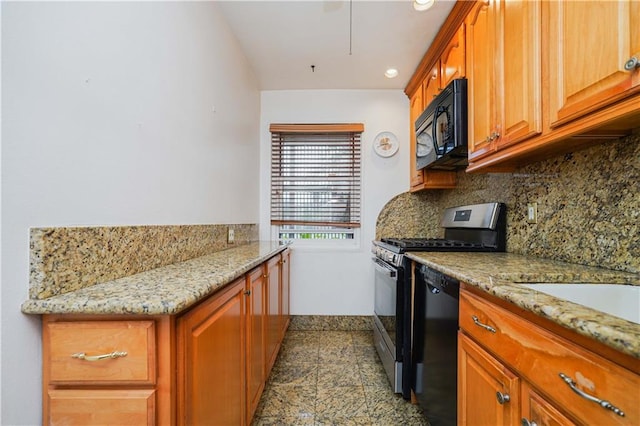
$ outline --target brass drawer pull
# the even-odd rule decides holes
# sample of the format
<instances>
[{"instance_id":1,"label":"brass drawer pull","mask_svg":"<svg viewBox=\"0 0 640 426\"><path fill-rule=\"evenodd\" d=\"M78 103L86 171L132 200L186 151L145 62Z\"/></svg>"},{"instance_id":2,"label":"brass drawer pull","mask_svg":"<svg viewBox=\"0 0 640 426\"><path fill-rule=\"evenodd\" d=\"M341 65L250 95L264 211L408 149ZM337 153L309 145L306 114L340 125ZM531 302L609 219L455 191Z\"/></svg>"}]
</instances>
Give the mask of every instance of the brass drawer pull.
<instances>
[{"instance_id":1,"label":"brass drawer pull","mask_svg":"<svg viewBox=\"0 0 640 426\"><path fill-rule=\"evenodd\" d=\"M108 354L97 355L93 356L87 356L84 352L71 354L71 357L87 361L98 361L106 359L113 359L127 356L127 351L115 351Z\"/></svg>"},{"instance_id":2,"label":"brass drawer pull","mask_svg":"<svg viewBox=\"0 0 640 426\"><path fill-rule=\"evenodd\" d=\"M571 378L562 373L559 373L560 378L576 393L580 396L590 401L594 402L598 404L603 408L608 409L612 411L616 414L623 417L625 416L624 412L618 408L614 406L608 401L599 399L584 392L575 386L575 381Z\"/></svg>"},{"instance_id":3,"label":"brass drawer pull","mask_svg":"<svg viewBox=\"0 0 640 426\"><path fill-rule=\"evenodd\" d=\"M496 329L488 325L486 325L480 322L477 316L473 315L472 318L475 324L480 327L485 329L493 333L496 333Z\"/></svg>"}]
</instances>

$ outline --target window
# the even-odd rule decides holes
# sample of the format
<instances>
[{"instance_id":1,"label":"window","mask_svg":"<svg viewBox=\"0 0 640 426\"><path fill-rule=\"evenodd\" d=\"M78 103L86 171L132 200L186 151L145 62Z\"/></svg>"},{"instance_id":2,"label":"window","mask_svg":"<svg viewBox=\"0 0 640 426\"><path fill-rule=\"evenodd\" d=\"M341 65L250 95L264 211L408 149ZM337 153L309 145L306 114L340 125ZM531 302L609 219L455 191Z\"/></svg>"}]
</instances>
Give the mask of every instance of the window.
<instances>
[{"instance_id":1,"label":"window","mask_svg":"<svg viewBox=\"0 0 640 426\"><path fill-rule=\"evenodd\" d=\"M270 129L272 136L271 159L271 224L278 227L278 238L289 240L335 240L354 239L356 229L360 227L361 159L360 136L364 129L363 124L271 124Z\"/></svg>"}]
</instances>

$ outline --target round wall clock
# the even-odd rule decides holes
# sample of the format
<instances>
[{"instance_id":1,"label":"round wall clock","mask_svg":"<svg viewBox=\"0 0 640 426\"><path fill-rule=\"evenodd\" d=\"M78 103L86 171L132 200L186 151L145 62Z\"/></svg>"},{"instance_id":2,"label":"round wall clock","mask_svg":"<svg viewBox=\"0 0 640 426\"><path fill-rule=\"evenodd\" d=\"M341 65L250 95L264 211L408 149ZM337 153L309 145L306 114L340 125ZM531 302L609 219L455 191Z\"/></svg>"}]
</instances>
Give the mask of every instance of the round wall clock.
<instances>
[{"instance_id":1,"label":"round wall clock","mask_svg":"<svg viewBox=\"0 0 640 426\"><path fill-rule=\"evenodd\" d=\"M394 155L398 151L399 145L397 138L393 133L389 132L381 132L375 137L373 145L375 151L379 156L384 157L389 157Z\"/></svg>"}]
</instances>

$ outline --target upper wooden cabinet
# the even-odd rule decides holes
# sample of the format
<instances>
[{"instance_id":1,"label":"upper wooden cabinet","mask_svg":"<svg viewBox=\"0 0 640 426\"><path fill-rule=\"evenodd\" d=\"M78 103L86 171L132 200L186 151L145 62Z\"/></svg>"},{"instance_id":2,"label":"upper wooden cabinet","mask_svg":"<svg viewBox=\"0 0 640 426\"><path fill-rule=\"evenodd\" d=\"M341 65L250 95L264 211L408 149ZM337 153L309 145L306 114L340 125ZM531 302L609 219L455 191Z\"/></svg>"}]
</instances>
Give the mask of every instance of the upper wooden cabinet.
<instances>
[{"instance_id":1,"label":"upper wooden cabinet","mask_svg":"<svg viewBox=\"0 0 640 426\"><path fill-rule=\"evenodd\" d=\"M638 91L640 87L640 67L635 67L632 57L640 64L640 2L631 0L620 1L584 2L567 1L549 2L549 15L548 26L550 37L549 49L550 91L550 126L553 128L615 102L620 99ZM632 70L624 69L627 61Z\"/></svg>"},{"instance_id":2,"label":"upper wooden cabinet","mask_svg":"<svg viewBox=\"0 0 640 426\"><path fill-rule=\"evenodd\" d=\"M465 37L465 25L462 24L446 46L440 58L439 65L440 72L439 73L440 84L439 91L444 89L453 79L465 77L466 74L465 69L465 48L466 44ZM424 102L428 102L433 98L426 98Z\"/></svg>"},{"instance_id":3,"label":"upper wooden cabinet","mask_svg":"<svg viewBox=\"0 0 640 426\"><path fill-rule=\"evenodd\" d=\"M427 169L416 170L416 155L415 122L428 105L453 79L464 77L466 65L465 54L465 25L458 23L455 31L442 47L435 42L433 46L438 47L438 54L434 57L432 48L424 57L431 59L424 77L415 77L422 74L423 67L419 67L413 79L418 82L416 87L412 87L411 92L407 92L410 99L410 184L412 192L428 189L439 189L454 188L456 184L456 171L431 170ZM461 16L452 12L453 16Z\"/></svg>"},{"instance_id":4,"label":"upper wooden cabinet","mask_svg":"<svg viewBox=\"0 0 640 426\"><path fill-rule=\"evenodd\" d=\"M476 3L467 17L466 59L469 84L469 171L509 171L514 167L575 150L611 138L618 138L630 133L640 122L640 68L634 65L640 59L640 2L628 0L602 2L570 1L487 0Z\"/></svg>"},{"instance_id":5,"label":"upper wooden cabinet","mask_svg":"<svg viewBox=\"0 0 640 426\"><path fill-rule=\"evenodd\" d=\"M541 3L533 1L513 1L495 0L477 3L467 19L467 77L469 81L469 157L470 161L483 157L509 145L528 139L542 132L542 113L541 94L542 76L541 53Z\"/></svg>"}]
</instances>

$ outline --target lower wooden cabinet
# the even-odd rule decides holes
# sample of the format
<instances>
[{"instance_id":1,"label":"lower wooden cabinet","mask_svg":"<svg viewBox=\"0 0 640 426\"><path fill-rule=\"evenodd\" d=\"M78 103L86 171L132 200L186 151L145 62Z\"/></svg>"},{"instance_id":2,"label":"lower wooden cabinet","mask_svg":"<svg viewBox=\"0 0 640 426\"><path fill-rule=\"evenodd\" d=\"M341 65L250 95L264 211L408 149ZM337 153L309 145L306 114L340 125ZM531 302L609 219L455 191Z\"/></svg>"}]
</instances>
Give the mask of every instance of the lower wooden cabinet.
<instances>
[{"instance_id":1,"label":"lower wooden cabinet","mask_svg":"<svg viewBox=\"0 0 640 426\"><path fill-rule=\"evenodd\" d=\"M239 279L228 286L219 294L206 300L197 307L178 319L178 376L178 414L179 424L196 425L210 424L215 425L241 425L246 423L245 394L245 381L246 300L244 279Z\"/></svg>"},{"instance_id":2,"label":"lower wooden cabinet","mask_svg":"<svg viewBox=\"0 0 640 426\"><path fill-rule=\"evenodd\" d=\"M521 397L522 404L521 415L521 424L524 426L531 426L535 425L542 426L564 426L573 425L574 423L553 406L548 400L526 383L523 383Z\"/></svg>"},{"instance_id":3,"label":"lower wooden cabinet","mask_svg":"<svg viewBox=\"0 0 640 426\"><path fill-rule=\"evenodd\" d=\"M250 424L289 321L289 268L290 250L286 249L249 273L229 284L179 316L99 315L43 315L43 423L54 425L245 425ZM272 359L271 365L267 364L268 356Z\"/></svg>"},{"instance_id":4,"label":"lower wooden cabinet","mask_svg":"<svg viewBox=\"0 0 640 426\"><path fill-rule=\"evenodd\" d=\"M506 426L518 424L519 378L500 362L483 350L469 338L460 332L458 341L459 353L459 365L458 370L459 388L464 391L460 393L458 400L458 415L460 424L469 426L502 425Z\"/></svg>"},{"instance_id":5,"label":"lower wooden cabinet","mask_svg":"<svg viewBox=\"0 0 640 426\"><path fill-rule=\"evenodd\" d=\"M458 391L460 424L519 424L556 425L577 424L640 425L640 375L604 357L467 290L460 290L460 331ZM596 403L593 399L608 401L609 407L604 403ZM479 422L477 416L484 416Z\"/></svg>"},{"instance_id":6,"label":"lower wooden cabinet","mask_svg":"<svg viewBox=\"0 0 640 426\"><path fill-rule=\"evenodd\" d=\"M46 423L57 425L67 425L71 424L84 425L130 425L151 426L156 424L155 390L151 389L126 390L122 389L100 390L85 390L63 389L48 391L48 404L50 408L50 414Z\"/></svg>"},{"instance_id":7,"label":"lower wooden cabinet","mask_svg":"<svg viewBox=\"0 0 640 426\"><path fill-rule=\"evenodd\" d=\"M246 370L247 378L247 419L252 417L258 404L263 391L266 379L266 354L265 343L266 317L265 303L267 290L265 275L263 268L257 268L247 274L248 308L247 324L248 328L247 341L248 341Z\"/></svg>"}]
</instances>

